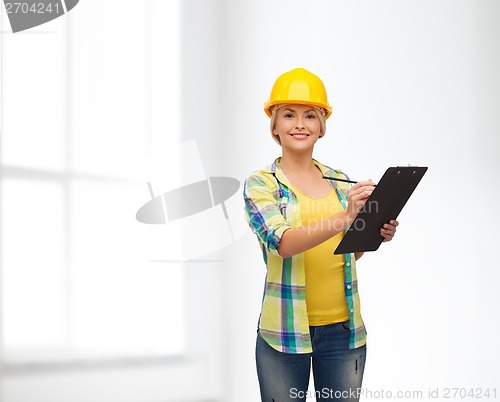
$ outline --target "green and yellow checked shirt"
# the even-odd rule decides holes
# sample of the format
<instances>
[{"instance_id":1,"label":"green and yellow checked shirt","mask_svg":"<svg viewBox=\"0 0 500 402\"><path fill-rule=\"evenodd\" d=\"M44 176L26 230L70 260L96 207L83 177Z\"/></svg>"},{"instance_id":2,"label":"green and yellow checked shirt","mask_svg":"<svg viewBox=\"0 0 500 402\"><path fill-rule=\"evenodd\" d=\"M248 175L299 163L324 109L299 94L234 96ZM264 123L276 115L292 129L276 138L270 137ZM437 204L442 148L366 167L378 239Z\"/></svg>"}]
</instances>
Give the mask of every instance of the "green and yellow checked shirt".
<instances>
[{"instance_id":1,"label":"green and yellow checked shirt","mask_svg":"<svg viewBox=\"0 0 500 402\"><path fill-rule=\"evenodd\" d=\"M282 235L288 228L302 226L298 200L279 164L281 158L277 158L274 163L262 170L258 170L246 178L244 185L245 217L253 232L257 235L267 269L261 312L258 325L261 336L276 350L287 353L311 353L312 349L306 303L305 268L303 252L287 258L282 258L277 251ZM366 344L366 330L361 316L354 254L344 254L344 286L350 322L350 349L356 348ZM326 179L335 189L344 209L347 207L348 184ZM313 160L314 164L328 177L348 178L342 172L332 169Z\"/></svg>"}]
</instances>

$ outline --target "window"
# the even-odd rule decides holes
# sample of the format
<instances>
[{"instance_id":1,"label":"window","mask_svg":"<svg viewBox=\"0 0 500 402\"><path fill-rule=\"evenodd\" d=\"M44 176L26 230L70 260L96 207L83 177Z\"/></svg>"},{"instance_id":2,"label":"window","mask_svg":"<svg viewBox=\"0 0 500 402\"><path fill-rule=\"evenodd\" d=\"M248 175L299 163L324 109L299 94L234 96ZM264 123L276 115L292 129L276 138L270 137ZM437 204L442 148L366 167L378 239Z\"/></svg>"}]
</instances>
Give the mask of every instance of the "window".
<instances>
[{"instance_id":1,"label":"window","mask_svg":"<svg viewBox=\"0 0 500 402\"><path fill-rule=\"evenodd\" d=\"M141 8L130 0L117 2L101 3L97 12L90 3L82 2L69 14L24 33L2 35L2 89L0 199L0 228L2 301L0 314L4 357L10 361L56 360L77 357L153 356L178 354L184 351L184 291L182 265L171 264L167 267L148 262L148 241L135 218L135 213L148 197L147 179L160 173L165 163L161 150L170 142L179 142L180 124L178 120L180 60L178 1L149 1ZM114 15L113 25L106 20Z\"/></svg>"}]
</instances>

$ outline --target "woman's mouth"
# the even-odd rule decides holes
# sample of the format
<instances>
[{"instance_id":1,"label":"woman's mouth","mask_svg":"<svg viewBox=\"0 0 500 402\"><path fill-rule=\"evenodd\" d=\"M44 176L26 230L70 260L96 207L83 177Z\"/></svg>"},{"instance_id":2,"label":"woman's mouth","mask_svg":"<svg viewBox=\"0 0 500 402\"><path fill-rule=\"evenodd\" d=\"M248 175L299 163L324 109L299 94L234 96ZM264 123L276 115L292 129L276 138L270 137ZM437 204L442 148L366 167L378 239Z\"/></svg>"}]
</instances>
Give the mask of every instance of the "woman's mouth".
<instances>
[{"instance_id":1,"label":"woman's mouth","mask_svg":"<svg viewBox=\"0 0 500 402\"><path fill-rule=\"evenodd\" d=\"M309 136L308 134L300 133L291 133L293 134L289 134L296 139L304 139L308 137Z\"/></svg>"}]
</instances>

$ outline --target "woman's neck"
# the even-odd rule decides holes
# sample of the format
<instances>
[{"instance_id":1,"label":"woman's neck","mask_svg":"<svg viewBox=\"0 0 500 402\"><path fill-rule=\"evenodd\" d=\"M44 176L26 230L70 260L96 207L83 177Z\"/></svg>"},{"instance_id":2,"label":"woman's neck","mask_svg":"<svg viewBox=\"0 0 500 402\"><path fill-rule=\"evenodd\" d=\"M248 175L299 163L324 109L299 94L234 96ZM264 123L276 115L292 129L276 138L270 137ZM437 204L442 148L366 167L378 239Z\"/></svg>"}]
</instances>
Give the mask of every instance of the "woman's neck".
<instances>
[{"instance_id":1,"label":"woman's neck","mask_svg":"<svg viewBox=\"0 0 500 402\"><path fill-rule=\"evenodd\" d=\"M282 169L285 174L294 175L306 175L315 172L317 169L312 160L312 152L305 153L299 154L291 154L284 151L280 160L280 165Z\"/></svg>"}]
</instances>

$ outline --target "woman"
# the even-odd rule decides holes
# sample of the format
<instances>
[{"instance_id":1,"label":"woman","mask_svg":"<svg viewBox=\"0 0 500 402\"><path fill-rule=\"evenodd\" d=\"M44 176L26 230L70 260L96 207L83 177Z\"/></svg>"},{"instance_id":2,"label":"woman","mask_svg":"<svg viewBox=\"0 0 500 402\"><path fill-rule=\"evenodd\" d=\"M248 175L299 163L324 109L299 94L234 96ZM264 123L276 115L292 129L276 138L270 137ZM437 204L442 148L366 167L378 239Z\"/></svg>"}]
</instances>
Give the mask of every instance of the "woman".
<instances>
[{"instance_id":1,"label":"woman","mask_svg":"<svg viewBox=\"0 0 500 402\"><path fill-rule=\"evenodd\" d=\"M348 178L345 174L322 164L312 158L313 150L317 140L325 135L326 120L331 114L324 85L318 77L306 70L299 68L281 75L276 81L264 110L271 119L271 135L282 148L282 156L267 168L254 172L245 180L244 191L246 219L259 240L267 268L267 272L261 312L258 325L256 349L256 361L262 402L306 401L310 369L312 363L316 398L356 401L362 381L366 352L366 332L360 312L355 263L364 253L337 255L332 253L374 189L372 180L360 182L351 187L348 183L335 180ZM397 220L391 220L379 230L385 241L390 241L396 232Z\"/></svg>"}]
</instances>

